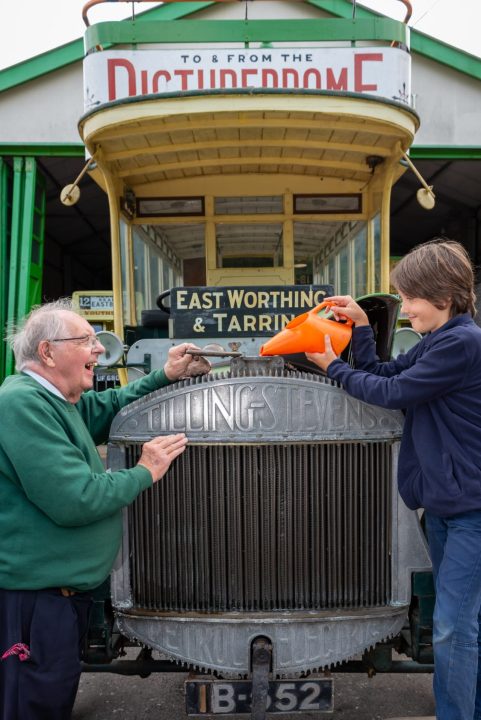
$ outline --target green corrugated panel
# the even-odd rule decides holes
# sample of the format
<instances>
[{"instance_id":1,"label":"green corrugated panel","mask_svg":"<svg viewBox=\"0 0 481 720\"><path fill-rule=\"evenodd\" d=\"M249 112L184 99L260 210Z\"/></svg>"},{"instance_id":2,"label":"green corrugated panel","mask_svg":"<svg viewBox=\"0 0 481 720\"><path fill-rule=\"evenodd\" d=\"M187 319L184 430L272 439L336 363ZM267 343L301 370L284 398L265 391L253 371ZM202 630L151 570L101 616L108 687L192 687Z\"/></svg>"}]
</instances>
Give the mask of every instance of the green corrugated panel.
<instances>
[{"instance_id":1,"label":"green corrugated panel","mask_svg":"<svg viewBox=\"0 0 481 720\"><path fill-rule=\"evenodd\" d=\"M8 263L9 256L8 252L9 242L9 226L8 219L11 206L9 194L9 178L10 170L4 159L0 157L0 321L2 344L0 347L0 383L5 378L5 357L6 345L4 341L7 316Z\"/></svg>"},{"instance_id":2,"label":"green corrugated panel","mask_svg":"<svg viewBox=\"0 0 481 720\"><path fill-rule=\"evenodd\" d=\"M21 239L16 314L17 318L22 318L28 313L32 306L41 302L41 295L44 243L45 203L45 184L41 175L37 174L37 164L34 158L26 158L24 167L25 183Z\"/></svg>"},{"instance_id":3,"label":"green corrugated panel","mask_svg":"<svg viewBox=\"0 0 481 720\"><path fill-rule=\"evenodd\" d=\"M45 208L46 203L44 178L37 173L37 164L34 158L24 158L15 157L13 163L13 187L11 221L10 251L8 283L7 322L9 326L14 325L28 313L32 306L41 302L41 293L44 247ZM13 374L15 367L13 354L7 346L5 358L5 375Z\"/></svg>"},{"instance_id":4,"label":"green corrugated panel","mask_svg":"<svg viewBox=\"0 0 481 720\"><path fill-rule=\"evenodd\" d=\"M24 185L24 177L23 170L24 162L22 158L14 158L13 165L13 187L11 221L10 246L9 273L7 312L7 324L9 328L14 325L16 321L17 286L21 235L21 225ZM5 375L13 374L14 370L14 358L10 348L7 345L5 356Z\"/></svg>"}]
</instances>

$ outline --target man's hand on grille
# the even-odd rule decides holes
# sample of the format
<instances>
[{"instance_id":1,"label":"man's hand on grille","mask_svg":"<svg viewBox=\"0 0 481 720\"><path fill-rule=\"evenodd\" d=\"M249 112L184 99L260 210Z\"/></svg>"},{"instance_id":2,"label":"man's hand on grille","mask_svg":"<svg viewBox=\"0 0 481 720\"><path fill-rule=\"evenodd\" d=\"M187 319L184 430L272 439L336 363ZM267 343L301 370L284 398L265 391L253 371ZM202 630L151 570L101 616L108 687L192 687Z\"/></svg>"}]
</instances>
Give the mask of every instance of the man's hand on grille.
<instances>
[{"instance_id":1,"label":"man's hand on grille","mask_svg":"<svg viewBox=\"0 0 481 720\"><path fill-rule=\"evenodd\" d=\"M182 378L205 374L209 372L211 368L210 364L205 358L201 356L201 349L190 343L185 343L170 348L167 361L164 367L164 371L167 377L171 381L175 381ZM199 355L193 354L188 350L199 350Z\"/></svg>"},{"instance_id":2,"label":"man's hand on grille","mask_svg":"<svg viewBox=\"0 0 481 720\"><path fill-rule=\"evenodd\" d=\"M184 451L188 441L186 436L182 433L172 435L157 437L143 445L142 452L138 464L147 468L150 472L155 483L163 477L169 468L172 461Z\"/></svg>"}]
</instances>

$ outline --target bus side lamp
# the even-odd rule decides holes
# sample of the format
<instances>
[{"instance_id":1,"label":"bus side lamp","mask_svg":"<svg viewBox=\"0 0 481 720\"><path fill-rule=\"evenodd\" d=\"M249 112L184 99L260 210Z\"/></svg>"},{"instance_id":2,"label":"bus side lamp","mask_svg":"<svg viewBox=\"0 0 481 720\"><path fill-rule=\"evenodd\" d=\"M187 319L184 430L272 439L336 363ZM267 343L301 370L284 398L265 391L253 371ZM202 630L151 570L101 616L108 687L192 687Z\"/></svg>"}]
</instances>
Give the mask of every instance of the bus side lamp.
<instances>
[{"instance_id":1,"label":"bus side lamp","mask_svg":"<svg viewBox=\"0 0 481 720\"><path fill-rule=\"evenodd\" d=\"M94 158L96 153L89 159L80 173L73 183L65 186L60 193L60 201L66 206L71 206L76 204L80 197L80 191L78 184L88 169L93 169L96 165Z\"/></svg>"},{"instance_id":2,"label":"bus side lamp","mask_svg":"<svg viewBox=\"0 0 481 720\"><path fill-rule=\"evenodd\" d=\"M403 153L402 157L407 165L415 174L423 186L423 187L417 190L416 197L418 202L423 209L430 210L434 208L435 204L435 195L433 191L433 186L429 186L412 162L407 154Z\"/></svg>"},{"instance_id":3,"label":"bus side lamp","mask_svg":"<svg viewBox=\"0 0 481 720\"><path fill-rule=\"evenodd\" d=\"M116 334L110 331L100 331L96 333L99 342L105 347L105 352L98 356L97 362L100 367L113 368L125 368L134 367L143 370L146 374L150 373L152 368L151 353L144 353L144 362L130 363L120 362L127 348Z\"/></svg>"}]
</instances>

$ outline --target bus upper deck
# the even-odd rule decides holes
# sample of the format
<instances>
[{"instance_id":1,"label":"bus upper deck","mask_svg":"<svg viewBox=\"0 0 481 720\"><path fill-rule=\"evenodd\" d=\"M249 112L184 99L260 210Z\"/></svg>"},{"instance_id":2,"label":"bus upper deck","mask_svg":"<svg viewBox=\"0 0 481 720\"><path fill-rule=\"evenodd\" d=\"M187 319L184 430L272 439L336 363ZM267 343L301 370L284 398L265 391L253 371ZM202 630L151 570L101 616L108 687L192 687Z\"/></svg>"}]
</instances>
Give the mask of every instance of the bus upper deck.
<instances>
[{"instance_id":1,"label":"bus upper deck","mask_svg":"<svg viewBox=\"0 0 481 720\"><path fill-rule=\"evenodd\" d=\"M352 20L312 17L308 3L270 2L249 3L250 17L236 18L231 4L225 18L213 19L207 10L188 20L143 23L138 21L92 25L86 31L85 86L85 113L79 122L80 131L91 159L89 169L108 194L111 224L115 330L122 335L124 326L139 324L143 310L154 307L158 294L176 285L201 287L327 285L356 295L389 290L389 215L391 187L406 169L405 158L419 123L410 98L409 30L404 23L388 19ZM278 19L261 18L266 6Z\"/></svg>"}]
</instances>

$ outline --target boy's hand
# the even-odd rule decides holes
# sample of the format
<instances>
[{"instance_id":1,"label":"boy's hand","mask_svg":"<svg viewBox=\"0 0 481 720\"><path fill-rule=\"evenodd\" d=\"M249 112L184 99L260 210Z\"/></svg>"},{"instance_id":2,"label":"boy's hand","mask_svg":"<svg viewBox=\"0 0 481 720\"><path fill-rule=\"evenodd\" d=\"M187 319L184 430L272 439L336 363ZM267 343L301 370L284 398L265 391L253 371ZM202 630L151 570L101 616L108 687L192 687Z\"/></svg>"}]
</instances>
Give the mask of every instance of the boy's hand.
<instances>
[{"instance_id":1,"label":"boy's hand","mask_svg":"<svg viewBox=\"0 0 481 720\"><path fill-rule=\"evenodd\" d=\"M348 295L344 296L333 296L326 298L326 301L332 302L335 304L330 308L336 320L342 319L343 317L347 317L351 319L356 327L367 325L369 325L369 321L367 315L351 296Z\"/></svg>"},{"instance_id":2,"label":"boy's hand","mask_svg":"<svg viewBox=\"0 0 481 720\"><path fill-rule=\"evenodd\" d=\"M331 340L329 335L324 335L325 351L322 353L305 353L308 360L314 363L319 367L325 372L329 366L337 357L332 348Z\"/></svg>"}]
</instances>

